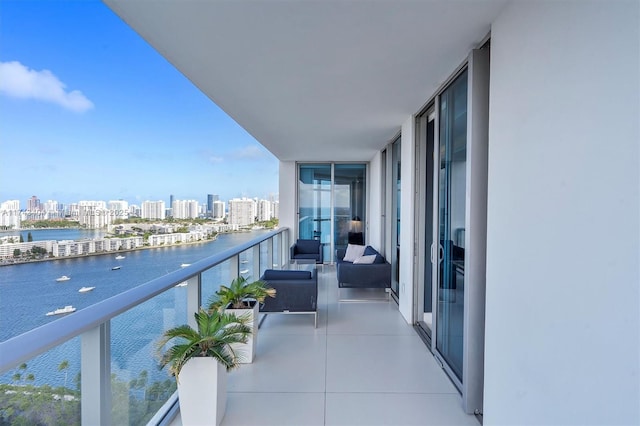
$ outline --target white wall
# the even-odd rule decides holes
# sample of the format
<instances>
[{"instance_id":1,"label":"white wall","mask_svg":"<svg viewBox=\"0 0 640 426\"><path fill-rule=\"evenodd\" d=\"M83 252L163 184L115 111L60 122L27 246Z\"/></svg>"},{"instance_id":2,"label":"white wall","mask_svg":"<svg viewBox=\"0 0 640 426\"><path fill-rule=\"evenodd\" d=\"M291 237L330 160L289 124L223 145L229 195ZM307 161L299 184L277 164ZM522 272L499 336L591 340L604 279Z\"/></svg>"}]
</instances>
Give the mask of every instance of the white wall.
<instances>
[{"instance_id":1,"label":"white wall","mask_svg":"<svg viewBox=\"0 0 640 426\"><path fill-rule=\"evenodd\" d=\"M368 204L366 238L368 244L381 251L382 237L382 182L381 177L382 169L381 160L382 156L380 151L370 161L368 168L368 187L367 196Z\"/></svg>"},{"instance_id":2,"label":"white wall","mask_svg":"<svg viewBox=\"0 0 640 426\"><path fill-rule=\"evenodd\" d=\"M297 192L296 163L292 161L280 161L279 166L279 226L289 228L289 243L295 242L297 222L296 197Z\"/></svg>"},{"instance_id":3,"label":"white wall","mask_svg":"<svg viewBox=\"0 0 640 426\"><path fill-rule=\"evenodd\" d=\"M413 283L414 231L414 210L415 200L414 196L415 168L415 117L411 116L402 124L401 135L401 201L400 248L400 266L399 289L399 310L408 323L413 324L413 305L414 295Z\"/></svg>"},{"instance_id":4,"label":"white wall","mask_svg":"<svg viewBox=\"0 0 640 426\"><path fill-rule=\"evenodd\" d=\"M563 424L640 424L639 227L639 29L638 1L595 1L511 2L492 27L490 107L484 425Z\"/></svg>"}]
</instances>

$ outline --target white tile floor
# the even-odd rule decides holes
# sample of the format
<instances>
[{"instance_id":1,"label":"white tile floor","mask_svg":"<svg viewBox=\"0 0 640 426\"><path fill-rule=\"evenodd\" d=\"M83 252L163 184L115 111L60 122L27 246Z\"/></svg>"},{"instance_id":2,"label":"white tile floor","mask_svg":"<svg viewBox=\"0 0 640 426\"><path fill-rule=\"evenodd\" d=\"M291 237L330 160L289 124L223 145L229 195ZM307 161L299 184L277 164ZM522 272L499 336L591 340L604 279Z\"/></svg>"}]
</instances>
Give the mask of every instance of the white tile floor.
<instances>
[{"instance_id":1,"label":"white tile floor","mask_svg":"<svg viewBox=\"0 0 640 426\"><path fill-rule=\"evenodd\" d=\"M320 425L370 426L377 425L480 425L474 416L463 414L460 396L413 329L401 316L394 302L338 302L338 292L334 266L325 266L319 273L319 309L318 328L314 328L312 315L269 315L260 328L255 361L231 372L228 378L228 400L223 426L293 425ZM172 425L182 425L178 417Z\"/></svg>"}]
</instances>

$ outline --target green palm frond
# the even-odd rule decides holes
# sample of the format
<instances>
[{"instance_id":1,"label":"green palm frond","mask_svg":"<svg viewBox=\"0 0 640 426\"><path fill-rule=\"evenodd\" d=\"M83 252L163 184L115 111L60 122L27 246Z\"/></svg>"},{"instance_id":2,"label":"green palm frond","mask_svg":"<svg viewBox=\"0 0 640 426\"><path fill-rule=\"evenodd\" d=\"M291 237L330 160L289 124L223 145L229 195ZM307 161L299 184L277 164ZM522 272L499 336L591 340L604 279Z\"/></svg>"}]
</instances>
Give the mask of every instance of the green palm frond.
<instances>
[{"instance_id":1,"label":"green palm frond","mask_svg":"<svg viewBox=\"0 0 640 426\"><path fill-rule=\"evenodd\" d=\"M195 314L197 330L187 325L178 326L165 331L157 344L157 350L160 355L159 362L161 367L169 366L170 374L177 376L186 362L193 357L212 357L222 364L229 370L238 366L237 358L230 346L235 343L246 343L251 331L245 318L239 318L232 314L223 313L216 310L209 311L201 310ZM174 344L165 350L165 346L175 339Z\"/></svg>"},{"instance_id":2,"label":"green palm frond","mask_svg":"<svg viewBox=\"0 0 640 426\"><path fill-rule=\"evenodd\" d=\"M275 289L267 287L267 283L261 280L250 282L244 277L240 276L233 280L230 286L221 285L219 290L215 294L209 301L209 309L216 310L225 309L230 303L232 308L239 309L246 307L245 302L248 299L255 299L258 303L263 303L266 297L275 297L276 293Z\"/></svg>"}]
</instances>

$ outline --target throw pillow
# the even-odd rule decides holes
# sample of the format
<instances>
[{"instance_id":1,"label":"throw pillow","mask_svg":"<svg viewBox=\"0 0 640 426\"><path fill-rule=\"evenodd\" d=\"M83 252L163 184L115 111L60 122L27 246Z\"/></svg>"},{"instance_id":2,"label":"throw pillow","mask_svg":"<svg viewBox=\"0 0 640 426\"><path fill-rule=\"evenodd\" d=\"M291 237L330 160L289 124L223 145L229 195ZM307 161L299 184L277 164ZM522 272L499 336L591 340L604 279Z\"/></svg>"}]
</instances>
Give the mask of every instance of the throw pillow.
<instances>
[{"instance_id":1,"label":"throw pillow","mask_svg":"<svg viewBox=\"0 0 640 426\"><path fill-rule=\"evenodd\" d=\"M353 264L373 264L376 259L376 255L372 255L365 255L360 257L353 261Z\"/></svg>"},{"instance_id":2,"label":"throw pillow","mask_svg":"<svg viewBox=\"0 0 640 426\"><path fill-rule=\"evenodd\" d=\"M353 262L364 254L365 246L349 244L347 247L343 261L352 262Z\"/></svg>"}]
</instances>

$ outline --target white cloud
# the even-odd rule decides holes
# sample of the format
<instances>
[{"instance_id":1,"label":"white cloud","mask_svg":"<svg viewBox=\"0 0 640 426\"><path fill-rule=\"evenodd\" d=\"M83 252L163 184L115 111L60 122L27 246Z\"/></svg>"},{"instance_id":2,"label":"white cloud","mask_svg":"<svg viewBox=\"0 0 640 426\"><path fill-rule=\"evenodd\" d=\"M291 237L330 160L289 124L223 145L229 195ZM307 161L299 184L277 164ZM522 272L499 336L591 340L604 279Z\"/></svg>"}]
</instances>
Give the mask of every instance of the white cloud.
<instances>
[{"instance_id":1,"label":"white cloud","mask_svg":"<svg viewBox=\"0 0 640 426\"><path fill-rule=\"evenodd\" d=\"M232 155L236 158L245 159L255 159L264 158L266 155L266 151L262 148L256 145L249 145L235 151Z\"/></svg>"},{"instance_id":2,"label":"white cloud","mask_svg":"<svg viewBox=\"0 0 640 426\"><path fill-rule=\"evenodd\" d=\"M62 82L49 70L36 71L29 68L16 61L10 62L0 62L0 93L4 94L11 97L27 99L33 99L55 103L67 109L77 112L83 112L93 108L94 104L81 92L77 90L69 91L66 90L66 85Z\"/></svg>"}]
</instances>

